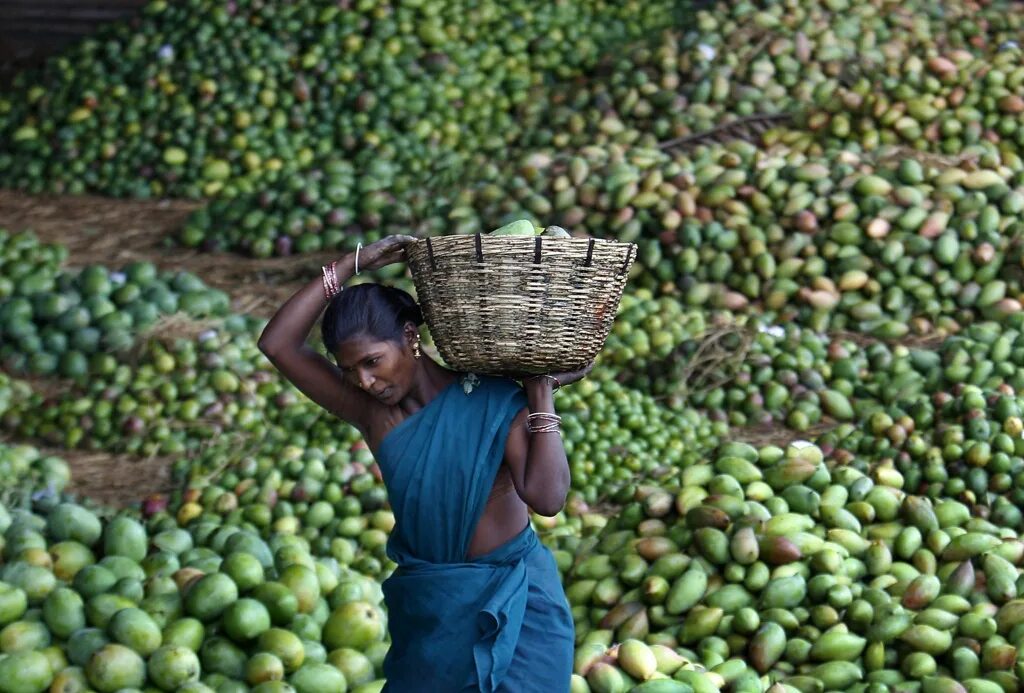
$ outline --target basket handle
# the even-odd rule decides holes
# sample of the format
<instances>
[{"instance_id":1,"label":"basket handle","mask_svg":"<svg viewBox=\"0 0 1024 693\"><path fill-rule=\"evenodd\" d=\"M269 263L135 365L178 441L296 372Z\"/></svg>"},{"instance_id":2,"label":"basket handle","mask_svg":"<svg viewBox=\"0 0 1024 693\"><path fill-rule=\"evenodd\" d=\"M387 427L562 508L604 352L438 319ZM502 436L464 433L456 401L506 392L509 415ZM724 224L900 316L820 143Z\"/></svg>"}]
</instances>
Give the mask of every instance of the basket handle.
<instances>
[{"instance_id":1,"label":"basket handle","mask_svg":"<svg viewBox=\"0 0 1024 693\"><path fill-rule=\"evenodd\" d=\"M589 268L592 264L592 259L593 251L595 244L595 239L591 238L589 241L587 254L584 266Z\"/></svg>"},{"instance_id":2,"label":"basket handle","mask_svg":"<svg viewBox=\"0 0 1024 693\"><path fill-rule=\"evenodd\" d=\"M627 252L626 258L624 263L619 273L620 276L626 272L630 264L637 247L636 244L631 244Z\"/></svg>"},{"instance_id":3,"label":"basket handle","mask_svg":"<svg viewBox=\"0 0 1024 693\"><path fill-rule=\"evenodd\" d=\"M436 271L436 262L434 254L430 237L426 238L427 249L429 260L431 265L431 269Z\"/></svg>"},{"instance_id":4,"label":"basket handle","mask_svg":"<svg viewBox=\"0 0 1024 693\"><path fill-rule=\"evenodd\" d=\"M482 249L482 244L481 235L479 232L475 234L475 246L476 252L477 262L481 263L483 262Z\"/></svg>"}]
</instances>

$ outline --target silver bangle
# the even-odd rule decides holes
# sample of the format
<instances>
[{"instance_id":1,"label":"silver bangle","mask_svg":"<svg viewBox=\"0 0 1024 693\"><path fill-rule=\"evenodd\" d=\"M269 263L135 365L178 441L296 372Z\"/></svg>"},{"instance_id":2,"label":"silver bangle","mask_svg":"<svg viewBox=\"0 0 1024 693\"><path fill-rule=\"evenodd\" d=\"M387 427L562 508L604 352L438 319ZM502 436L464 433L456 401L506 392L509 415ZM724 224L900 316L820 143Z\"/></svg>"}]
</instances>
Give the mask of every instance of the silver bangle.
<instances>
[{"instance_id":1,"label":"silver bangle","mask_svg":"<svg viewBox=\"0 0 1024 693\"><path fill-rule=\"evenodd\" d=\"M532 376L531 380L537 378L546 378L550 380L554 383L553 391L557 392L560 388L561 384L558 379L551 375L547 374L542 374L540 375Z\"/></svg>"},{"instance_id":2,"label":"silver bangle","mask_svg":"<svg viewBox=\"0 0 1024 693\"><path fill-rule=\"evenodd\" d=\"M533 427L528 424L527 429L528 433L556 433L561 435L561 431L557 424L548 425L537 427Z\"/></svg>"},{"instance_id":3,"label":"silver bangle","mask_svg":"<svg viewBox=\"0 0 1024 693\"><path fill-rule=\"evenodd\" d=\"M560 429L561 417L557 414L542 412L528 413L526 425L528 432L533 433L539 433L556 432L560 434ZM533 421L541 421L541 425L535 425Z\"/></svg>"},{"instance_id":4,"label":"silver bangle","mask_svg":"<svg viewBox=\"0 0 1024 693\"><path fill-rule=\"evenodd\" d=\"M354 264L355 275L359 275L359 253L362 246L361 242L357 242L357 248L355 254L355 266Z\"/></svg>"}]
</instances>

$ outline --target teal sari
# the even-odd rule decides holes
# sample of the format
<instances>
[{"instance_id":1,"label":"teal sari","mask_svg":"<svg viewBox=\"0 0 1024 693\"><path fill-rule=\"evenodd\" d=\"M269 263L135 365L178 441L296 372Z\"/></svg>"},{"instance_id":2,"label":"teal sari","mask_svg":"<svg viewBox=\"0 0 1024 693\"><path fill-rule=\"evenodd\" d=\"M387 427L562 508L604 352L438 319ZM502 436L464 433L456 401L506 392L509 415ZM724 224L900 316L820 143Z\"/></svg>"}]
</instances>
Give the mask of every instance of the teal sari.
<instances>
[{"instance_id":1,"label":"teal sari","mask_svg":"<svg viewBox=\"0 0 1024 693\"><path fill-rule=\"evenodd\" d=\"M468 549L503 457L511 421L527 403L522 389L512 380L486 377L468 395L456 381L390 431L380 444L377 457L396 522L387 546L387 555L399 565L383 585L392 645L383 664L387 693L469 692L568 692L573 654L573 622L552 555L527 524L517 536L485 555L467 559Z\"/></svg>"}]
</instances>

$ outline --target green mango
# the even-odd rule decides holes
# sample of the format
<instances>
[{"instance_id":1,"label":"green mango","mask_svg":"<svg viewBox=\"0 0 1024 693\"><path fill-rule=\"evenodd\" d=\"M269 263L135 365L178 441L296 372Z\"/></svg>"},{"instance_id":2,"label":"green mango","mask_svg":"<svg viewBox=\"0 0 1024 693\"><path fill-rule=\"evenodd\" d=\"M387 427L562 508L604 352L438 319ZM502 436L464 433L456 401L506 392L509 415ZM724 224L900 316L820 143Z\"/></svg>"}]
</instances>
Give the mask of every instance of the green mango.
<instances>
[{"instance_id":1,"label":"green mango","mask_svg":"<svg viewBox=\"0 0 1024 693\"><path fill-rule=\"evenodd\" d=\"M530 220L521 219L501 227L490 232L489 236L536 236L536 228Z\"/></svg>"}]
</instances>

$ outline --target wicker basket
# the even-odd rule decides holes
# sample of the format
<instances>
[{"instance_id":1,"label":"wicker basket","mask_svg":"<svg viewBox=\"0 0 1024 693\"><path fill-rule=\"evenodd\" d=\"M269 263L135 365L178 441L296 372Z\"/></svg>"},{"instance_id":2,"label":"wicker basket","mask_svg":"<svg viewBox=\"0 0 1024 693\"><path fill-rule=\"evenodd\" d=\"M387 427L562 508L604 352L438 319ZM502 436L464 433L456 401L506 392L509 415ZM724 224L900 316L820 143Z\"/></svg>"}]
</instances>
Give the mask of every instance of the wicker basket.
<instances>
[{"instance_id":1,"label":"wicker basket","mask_svg":"<svg viewBox=\"0 0 1024 693\"><path fill-rule=\"evenodd\" d=\"M611 328L636 250L633 244L604 240L504 236L494 237L475 234L423 239L407 246L407 256L423 314L439 352L447 364L456 370L484 374L520 375L571 371L585 366L597 356Z\"/></svg>"}]
</instances>

